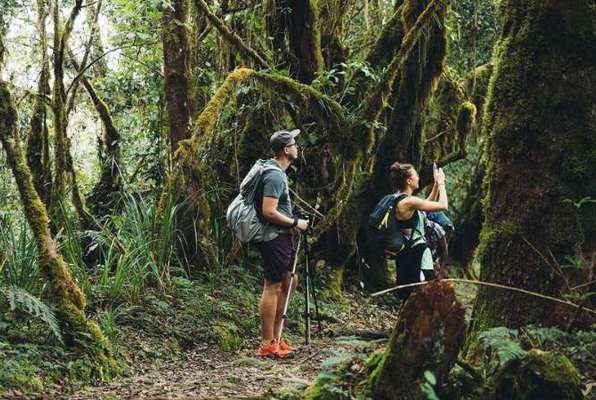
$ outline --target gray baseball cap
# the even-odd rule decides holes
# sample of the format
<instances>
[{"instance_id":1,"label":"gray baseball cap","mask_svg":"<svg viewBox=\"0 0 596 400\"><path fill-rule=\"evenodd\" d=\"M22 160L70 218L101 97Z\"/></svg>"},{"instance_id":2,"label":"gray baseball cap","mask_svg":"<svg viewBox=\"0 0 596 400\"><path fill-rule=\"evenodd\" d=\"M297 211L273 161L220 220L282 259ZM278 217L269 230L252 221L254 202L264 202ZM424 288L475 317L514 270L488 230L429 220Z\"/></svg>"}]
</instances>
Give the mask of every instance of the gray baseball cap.
<instances>
[{"instance_id":1,"label":"gray baseball cap","mask_svg":"<svg viewBox=\"0 0 596 400\"><path fill-rule=\"evenodd\" d=\"M275 153L279 152L286 146L293 143L295 141L295 137L301 132L298 128L293 130L282 130L274 132L270 138L270 145L272 149Z\"/></svg>"}]
</instances>

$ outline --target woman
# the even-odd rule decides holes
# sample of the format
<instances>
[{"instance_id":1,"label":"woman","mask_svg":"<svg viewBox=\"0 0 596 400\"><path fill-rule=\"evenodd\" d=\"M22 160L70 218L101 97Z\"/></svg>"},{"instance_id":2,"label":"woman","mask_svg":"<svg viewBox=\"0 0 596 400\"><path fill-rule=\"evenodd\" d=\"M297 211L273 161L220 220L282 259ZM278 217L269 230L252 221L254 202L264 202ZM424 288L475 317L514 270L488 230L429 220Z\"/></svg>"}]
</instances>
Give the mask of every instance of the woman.
<instances>
[{"instance_id":1,"label":"woman","mask_svg":"<svg viewBox=\"0 0 596 400\"><path fill-rule=\"evenodd\" d=\"M432 255L424 239L424 216L422 211L431 212L448 210L448 201L445 186L445 176L443 170L434 168L434 185L426 200L413 195L419 187L419 175L412 165L396 162L390 167L391 181L395 190L407 196L396 203L396 216L397 225L410 240L410 245L396 255L397 284L401 285L419 282L421 278L421 269L425 280L434 279ZM398 290L398 296L402 299L406 299L410 294L413 288L406 288Z\"/></svg>"}]
</instances>

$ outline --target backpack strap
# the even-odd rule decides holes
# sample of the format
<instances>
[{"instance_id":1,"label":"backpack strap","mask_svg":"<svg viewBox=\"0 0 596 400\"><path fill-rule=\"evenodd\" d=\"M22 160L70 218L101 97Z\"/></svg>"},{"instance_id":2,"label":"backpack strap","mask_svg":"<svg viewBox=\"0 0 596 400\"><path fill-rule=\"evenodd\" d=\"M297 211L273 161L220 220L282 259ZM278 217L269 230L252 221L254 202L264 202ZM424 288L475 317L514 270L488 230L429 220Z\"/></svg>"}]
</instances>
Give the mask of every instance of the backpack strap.
<instances>
[{"instance_id":1,"label":"backpack strap","mask_svg":"<svg viewBox=\"0 0 596 400\"><path fill-rule=\"evenodd\" d=\"M416 209L415 211L416 219L416 225L411 231L411 235L410 233L409 238L406 238L407 242L410 243L412 242L415 232L417 231L422 235L420 236L424 236L423 233L418 230L418 226L420 222L419 220L420 218L420 211ZM398 204L400 201L408 197L409 197L409 195L402 193L398 193L394 195L396 196L394 204L392 208L394 215Z\"/></svg>"}]
</instances>

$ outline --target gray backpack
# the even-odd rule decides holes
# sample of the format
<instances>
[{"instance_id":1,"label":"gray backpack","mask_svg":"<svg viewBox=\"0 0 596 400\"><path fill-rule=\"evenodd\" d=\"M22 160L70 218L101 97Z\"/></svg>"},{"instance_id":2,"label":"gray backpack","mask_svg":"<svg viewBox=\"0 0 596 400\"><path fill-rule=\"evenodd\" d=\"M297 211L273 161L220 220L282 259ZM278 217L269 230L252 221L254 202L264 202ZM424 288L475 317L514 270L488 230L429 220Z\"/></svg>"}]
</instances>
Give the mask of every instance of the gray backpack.
<instances>
[{"instance_id":1,"label":"gray backpack","mask_svg":"<svg viewBox=\"0 0 596 400\"><path fill-rule=\"evenodd\" d=\"M228 225L238 239L242 242L266 242L274 239L280 234L280 228L263 222L260 219L255 206L255 197L265 171L276 169L281 171L280 168L269 163L265 160L257 160L241 183L239 194L228 207L226 214L226 218Z\"/></svg>"}]
</instances>

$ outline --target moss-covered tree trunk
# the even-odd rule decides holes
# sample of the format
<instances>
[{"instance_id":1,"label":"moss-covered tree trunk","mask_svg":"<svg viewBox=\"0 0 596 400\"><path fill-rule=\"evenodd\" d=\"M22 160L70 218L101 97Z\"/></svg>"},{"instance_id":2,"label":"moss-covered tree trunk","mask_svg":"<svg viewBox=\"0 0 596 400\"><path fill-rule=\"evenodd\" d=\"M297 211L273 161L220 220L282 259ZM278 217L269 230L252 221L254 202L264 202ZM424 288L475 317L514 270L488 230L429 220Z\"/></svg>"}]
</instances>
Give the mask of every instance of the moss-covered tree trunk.
<instances>
[{"instance_id":1,"label":"moss-covered tree trunk","mask_svg":"<svg viewBox=\"0 0 596 400\"><path fill-rule=\"evenodd\" d=\"M82 0L76 0L69 18L64 25L61 21L59 2L55 2L52 13L54 26L53 55L53 67L54 79L52 91L52 106L54 130L54 180L52 188L52 197L50 203L50 213L54 219L60 212L60 204L64 199L67 187L67 181L70 161L69 156L69 145L66 131L67 127L66 93L64 85L64 60L67 44L74 25L74 22L82 7Z\"/></svg>"},{"instance_id":2,"label":"moss-covered tree trunk","mask_svg":"<svg viewBox=\"0 0 596 400\"><path fill-rule=\"evenodd\" d=\"M554 272L551 262L565 263L565 257L574 254L575 246L581 243L583 249L593 251L595 243L596 215L593 204L580 218L585 230L583 238L575 217L576 209L566 199L576 200L596 194L596 115L593 108L596 95L596 9L592 0L568 2L557 0L506 0L499 5L505 28L495 51L495 69L490 83L483 127L489 140L487 150L488 164L484 183L487 193L483 203L485 220L478 252L481 263L481 279L557 296L562 283ZM481 288L474 306L471 335L489 327L502 325L515 328L528 323L547 323L551 318L554 304L532 297Z\"/></svg>"},{"instance_id":3,"label":"moss-covered tree trunk","mask_svg":"<svg viewBox=\"0 0 596 400\"><path fill-rule=\"evenodd\" d=\"M52 208L56 207L58 203L63 200L66 188L67 161L66 148L67 144L66 127L66 113L65 109L66 97L64 85L64 61L65 47L73 27L75 18L80 12L82 5L82 0L77 0L67 23L63 25L61 21L59 3L55 2L52 13L54 26L53 55L53 67L54 79L52 91L52 106L54 129L54 150L55 154L54 161L55 168L54 175L54 181L52 195Z\"/></svg>"},{"instance_id":4,"label":"moss-covered tree trunk","mask_svg":"<svg viewBox=\"0 0 596 400\"><path fill-rule=\"evenodd\" d=\"M310 84L324 68L324 62L321 49L321 38L318 21L318 9L314 1L310 0L269 0L267 4L268 10L267 19L269 32L272 36L274 48L277 52L281 52L287 59L283 60L283 64L289 65L291 75L301 82ZM284 54L285 45L283 40L287 34L288 44L288 52Z\"/></svg>"},{"instance_id":5,"label":"moss-covered tree trunk","mask_svg":"<svg viewBox=\"0 0 596 400\"><path fill-rule=\"evenodd\" d=\"M46 295L56 308L58 317L67 344L79 346L97 361L97 370L103 374L109 374L109 370L115 365L110 345L95 322L88 319L84 312L85 304L84 295L73 280L63 259L59 253L50 233L48 213L34 186L31 172L27 165L25 154L20 143L17 132L17 114L5 82L0 82L0 138L17 184L26 216L34 236L38 253L38 266L42 276L46 282Z\"/></svg>"},{"instance_id":6,"label":"moss-covered tree trunk","mask_svg":"<svg viewBox=\"0 0 596 400\"><path fill-rule=\"evenodd\" d=\"M441 74L446 53L446 35L445 18L448 10L444 7L437 15L436 20L426 27L426 32L416 45L411 56L405 63L400 75L394 82L393 89L395 96L392 102L392 109L387 122L387 133L380 141L373 176L373 191L377 198L385 194L390 190L387 171L394 161L418 163L420 156L420 144L419 117L425 104L431 93L432 86ZM405 32L411 28L431 0L423 1L404 1L398 12L401 14L401 23Z\"/></svg>"},{"instance_id":7,"label":"moss-covered tree trunk","mask_svg":"<svg viewBox=\"0 0 596 400\"><path fill-rule=\"evenodd\" d=\"M4 66L5 56L5 52L4 37L6 28L4 19L2 15L0 15L0 70L2 70Z\"/></svg>"},{"instance_id":8,"label":"moss-covered tree trunk","mask_svg":"<svg viewBox=\"0 0 596 400\"><path fill-rule=\"evenodd\" d=\"M324 65L321 49L321 40L319 31L317 9L313 0L286 0L291 11L287 14L287 27L290 51L294 57L291 63L291 70L298 80L305 83L309 83L313 81L322 70Z\"/></svg>"},{"instance_id":9,"label":"moss-covered tree trunk","mask_svg":"<svg viewBox=\"0 0 596 400\"><path fill-rule=\"evenodd\" d=\"M175 152L178 141L190 138L191 109L190 62L190 49L187 26L189 19L190 0L176 0L165 6L162 19L164 67L164 82L166 105L168 116L170 147Z\"/></svg>"},{"instance_id":10,"label":"moss-covered tree trunk","mask_svg":"<svg viewBox=\"0 0 596 400\"><path fill-rule=\"evenodd\" d=\"M321 39L321 50L325 64L326 69L337 68L341 68L341 64L347 60L348 50L344 43L346 27L346 20L350 8L354 5L354 1L350 0L324 0L317 2L318 12L318 20Z\"/></svg>"},{"instance_id":11,"label":"moss-covered tree trunk","mask_svg":"<svg viewBox=\"0 0 596 400\"><path fill-rule=\"evenodd\" d=\"M47 35L46 30L47 8L46 4L44 0L37 0L37 7L38 16L37 27L40 36L38 48L41 55L41 69L38 84L38 92L34 103L30 126L29 134L27 140L27 161L33 175L34 185L44 204L48 204L51 194L51 178L49 135L47 123L47 109L46 104L50 94L49 77L49 61L47 51Z\"/></svg>"}]
</instances>

